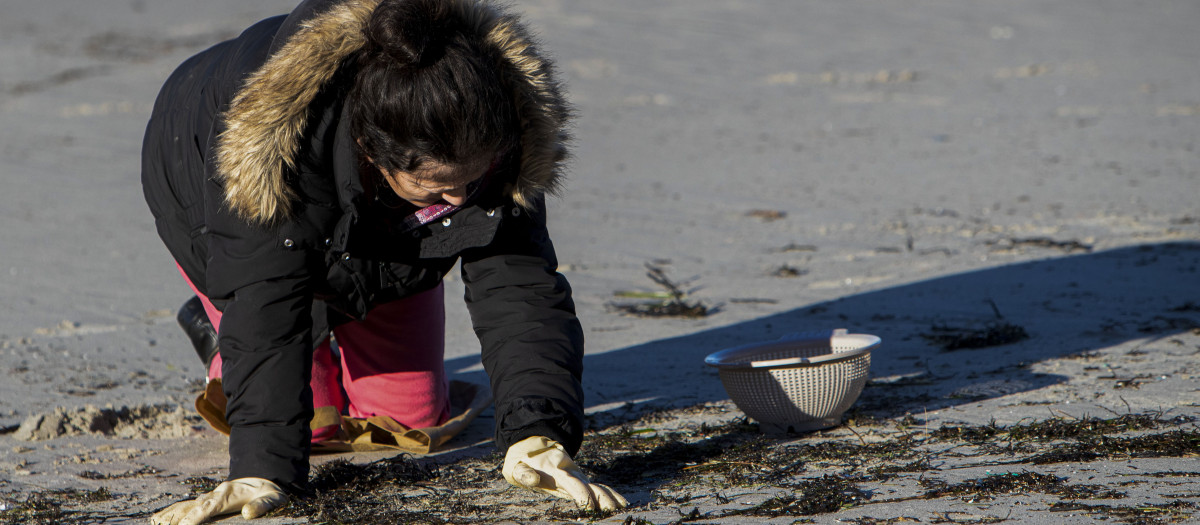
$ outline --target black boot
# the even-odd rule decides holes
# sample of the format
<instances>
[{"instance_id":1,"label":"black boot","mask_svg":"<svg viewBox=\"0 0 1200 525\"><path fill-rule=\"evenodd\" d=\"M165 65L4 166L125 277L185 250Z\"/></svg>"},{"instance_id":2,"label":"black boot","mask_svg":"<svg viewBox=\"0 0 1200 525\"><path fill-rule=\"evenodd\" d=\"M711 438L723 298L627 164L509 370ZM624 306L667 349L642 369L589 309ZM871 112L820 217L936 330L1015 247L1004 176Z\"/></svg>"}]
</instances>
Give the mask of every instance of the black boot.
<instances>
[{"instance_id":1,"label":"black boot","mask_svg":"<svg viewBox=\"0 0 1200 525\"><path fill-rule=\"evenodd\" d=\"M207 370L217 352L217 334L206 313L199 297L193 296L180 309L177 315L177 320L192 343L197 354Z\"/></svg>"}]
</instances>

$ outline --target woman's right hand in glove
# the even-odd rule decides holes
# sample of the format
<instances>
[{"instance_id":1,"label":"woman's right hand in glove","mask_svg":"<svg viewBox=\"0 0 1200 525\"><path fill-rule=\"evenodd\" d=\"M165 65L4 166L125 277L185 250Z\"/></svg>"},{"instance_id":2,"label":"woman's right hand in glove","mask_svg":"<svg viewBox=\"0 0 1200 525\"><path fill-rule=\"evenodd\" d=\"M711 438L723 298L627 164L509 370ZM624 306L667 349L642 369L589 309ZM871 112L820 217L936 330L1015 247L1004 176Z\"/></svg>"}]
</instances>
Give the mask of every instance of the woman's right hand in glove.
<instances>
[{"instance_id":1,"label":"woman's right hand in glove","mask_svg":"<svg viewBox=\"0 0 1200 525\"><path fill-rule=\"evenodd\" d=\"M240 512L244 519L254 519L284 505L288 500L287 495L274 483L266 479L249 477L230 480L219 484L214 490L195 499L176 503L153 515L151 519L152 525L197 525L213 517L231 513Z\"/></svg>"}]
</instances>

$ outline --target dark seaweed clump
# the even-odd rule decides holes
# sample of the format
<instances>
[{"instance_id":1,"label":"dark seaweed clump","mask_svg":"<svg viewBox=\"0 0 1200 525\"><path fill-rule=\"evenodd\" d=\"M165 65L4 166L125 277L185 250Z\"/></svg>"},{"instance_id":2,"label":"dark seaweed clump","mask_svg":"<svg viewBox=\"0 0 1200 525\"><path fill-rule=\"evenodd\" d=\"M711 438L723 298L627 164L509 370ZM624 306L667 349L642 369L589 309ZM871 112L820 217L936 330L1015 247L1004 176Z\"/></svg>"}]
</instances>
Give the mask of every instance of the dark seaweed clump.
<instances>
[{"instance_id":1,"label":"dark seaweed clump","mask_svg":"<svg viewBox=\"0 0 1200 525\"><path fill-rule=\"evenodd\" d=\"M406 485L430 479L435 476L435 472L431 467L417 463L405 454L363 465L357 465L343 459L338 459L322 465L317 468L310 484L311 490L318 493L339 490L359 491L372 489L387 485Z\"/></svg>"},{"instance_id":2,"label":"dark seaweed clump","mask_svg":"<svg viewBox=\"0 0 1200 525\"><path fill-rule=\"evenodd\" d=\"M796 489L806 487L809 480L797 480L808 464L819 462L855 466L871 462L911 460L921 455L907 436L873 443L838 440L818 441L810 443L787 443L787 439L771 438L761 434L756 427L741 419L716 427L703 427L695 432L646 435L624 428L616 432L597 435L589 439L584 464L601 483L616 485L639 484L650 478L677 487L699 482L716 483L722 486L753 486L766 484ZM920 464L920 460L894 468L891 472L908 471Z\"/></svg>"},{"instance_id":3,"label":"dark seaweed clump","mask_svg":"<svg viewBox=\"0 0 1200 525\"><path fill-rule=\"evenodd\" d=\"M1051 443L1048 447L1043 445L1042 451L1021 460L1033 464L1047 464L1067 462L1083 462L1114 458L1188 457L1200 454L1200 430L1181 430L1130 437L1113 436L1115 434L1173 426L1189 423L1192 419L1184 417L1163 420L1159 415L1137 414L1126 414L1110 419L1086 418L1072 419L1054 419L1004 427L992 423L982 426L943 426L932 433L933 437L945 440L959 440L974 444L993 444L1002 438L1008 441L1013 451L1026 452L1039 450L1033 443Z\"/></svg>"},{"instance_id":4,"label":"dark seaweed clump","mask_svg":"<svg viewBox=\"0 0 1200 525\"><path fill-rule=\"evenodd\" d=\"M973 443L991 440L999 436L1004 436L1012 440L1028 440L1045 441L1086 438L1096 438L1116 433L1159 428L1165 426L1172 426L1188 422L1180 419L1164 420L1159 415L1147 414L1127 414L1109 419L1087 417L1072 419L1051 419L1002 427L993 422L982 426L962 426L944 425L933 432L932 436L941 439L954 439Z\"/></svg>"},{"instance_id":5,"label":"dark seaweed clump","mask_svg":"<svg viewBox=\"0 0 1200 525\"><path fill-rule=\"evenodd\" d=\"M1030 338L1029 334L1021 326L1005 322L997 322L978 329L974 328L954 327L943 325L934 325L929 332L920 334L920 336L931 343L939 346L946 351L984 348L1011 344Z\"/></svg>"},{"instance_id":6,"label":"dark seaweed clump","mask_svg":"<svg viewBox=\"0 0 1200 525\"><path fill-rule=\"evenodd\" d=\"M184 483L190 485L190 492L194 495L204 494L210 492L214 489L222 482L211 477L196 476L198 477L191 477L184 480Z\"/></svg>"},{"instance_id":7,"label":"dark seaweed clump","mask_svg":"<svg viewBox=\"0 0 1200 525\"><path fill-rule=\"evenodd\" d=\"M992 245L994 250L1009 250L1024 247L1029 247L1055 249L1068 253L1081 252L1087 253L1093 250L1092 246L1076 240L1070 240L1060 241L1045 237L1018 238L1010 237L1009 238L988 242L988 244Z\"/></svg>"},{"instance_id":8,"label":"dark seaweed clump","mask_svg":"<svg viewBox=\"0 0 1200 525\"><path fill-rule=\"evenodd\" d=\"M766 517L806 516L836 512L859 505L871 498L870 493L861 489L850 480L845 478L826 474L820 478L808 479L801 483L791 486L791 493L771 498L762 503L746 509L731 512L721 516L746 515Z\"/></svg>"},{"instance_id":9,"label":"dark seaweed clump","mask_svg":"<svg viewBox=\"0 0 1200 525\"><path fill-rule=\"evenodd\" d=\"M1177 500L1166 504L1153 504L1130 506L1091 505L1075 502L1062 502L1056 503L1049 508L1050 512L1082 512L1103 515L1101 519L1116 518L1119 522L1135 525L1146 525L1168 523L1179 523L1191 520L1193 511L1200 509L1200 505L1192 502Z\"/></svg>"},{"instance_id":10,"label":"dark seaweed clump","mask_svg":"<svg viewBox=\"0 0 1200 525\"><path fill-rule=\"evenodd\" d=\"M660 267L647 263L647 277L666 290L665 297L659 300L627 304L609 303L610 308L624 313L641 317L670 317L701 318L715 313L717 309L705 305L700 301L688 301L689 292L683 288L688 283L677 283L668 278L664 270Z\"/></svg>"},{"instance_id":11,"label":"dark seaweed clump","mask_svg":"<svg viewBox=\"0 0 1200 525\"><path fill-rule=\"evenodd\" d=\"M611 307L626 314L642 317L672 317L699 318L709 315L709 309L700 302L692 303L671 300L662 302L627 304L615 304Z\"/></svg>"},{"instance_id":12,"label":"dark seaweed clump","mask_svg":"<svg viewBox=\"0 0 1200 525\"><path fill-rule=\"evenodd\" d=\"M95 471L84 471L78 474L80 478L95 480L107 480L133 478L158 474L162 470L148 466L144 466L138 470L128 471L121 473L102 473Z\"/></svg>"},{"instance_id":13,"label":"dark seaweed clump","mask_svg":"<svg viewBox=\"0 0 1200 525\"><path fill-rule=\"evenodd\" d=\"M1086 440L1058 445L1043 453L1029 458L1032 464L1043 464L1067 462L1081 462L1112 458L1134 458L1183 457L1200 455L1200 431L1175 431L1159 434L1121 438L1108 437L1092 440Z\"/></svg>"},{"instance_id":14,"label":"dark seaweed clump","mask_svg":"<svg viewBox=\"0 0 1200 525\"><path fill-rule=\"evenodd\" d=\"M803 276L807 274L807 270L787 265L783 265L770 272L771 275L777 277L790 278Z\"/></svg>"},{"instance_id":15,"label":"dark seaweed clump","mask_svg":"<svg viewBox=\"0 0 1200 525\"><path fill-rule=\"evenodd\" d=\"M925 480L929 489L922 497L927 500L946 496L957 497L969 502L987 501L1000 494L1025 494L1034 492L1054 495L1071 499L1116 499L1125 497L1125 494L1099 485L1071 485L1066 483L1066 479L1053 475L1025 471L1027 472L997 474L952 485L936 480Z\"/></svg>"},{"instance_id":16,"label":"dark seaweed clump","mask_svg":"<svg viewBox=\"0 0 1200 525\"><path fill-rule=\"evenodd\" d=\"M104 487L93 491L84 491L73 489L43 491L29 494L23 502L19 502L11 507L0 511L0 523L18 523L32 525L53 525L63 523L78 523L93 522L100 519L98 513L71 510L67 508L112 500L114 496Z\"/></svg>"},{"instance_id":17,"label":"dark seaweed clump","mask_svg":"<svg viewBox=\"0 0 1200 525\"><path fill-rule=\"evenodd\" d=\"M416 462L405 454L358 466L340 458L315 468L310 485L313 496L293 499L290 505L280 510L276 515L308 518L314 523L469 523L473 521L454 517L458 513L465 515L477 510L466 503L450 500L440 508L432 508L423 498L426 494L406 493L405 489L436 478L438 473L435 468Z\"/></svg>"},{"instance_id":18,"label":"dark seaweed clump","mask_svg":"<svg viewBox=\"0 0 1200 525\"><path fill-rule=\"evenodd\" d=\"M730 424L714 428L705 426L693 433L659 433L652 431L636 431L629 427L623 427L614 432L594 435L587 441L585 454L581 459L583 465L596 474L601 483L620 485L639 483L648 478L666 479L703 472L717 472L739 478L741 467L759 465L770 449L766 439L757 432L757 426L746 424L743 419Z\"/></svg>"}]
</instances>

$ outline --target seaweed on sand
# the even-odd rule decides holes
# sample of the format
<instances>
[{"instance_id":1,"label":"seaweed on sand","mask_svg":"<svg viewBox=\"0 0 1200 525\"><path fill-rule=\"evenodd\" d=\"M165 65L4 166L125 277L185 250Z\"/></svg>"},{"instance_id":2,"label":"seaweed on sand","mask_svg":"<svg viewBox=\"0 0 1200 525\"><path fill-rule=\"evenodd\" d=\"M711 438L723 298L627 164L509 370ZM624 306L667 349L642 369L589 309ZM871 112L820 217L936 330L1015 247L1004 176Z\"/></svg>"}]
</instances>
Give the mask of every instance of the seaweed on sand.
<instances>
[{"instance_id":1,"label":"seaweed on sand","mask_svg":"<svg viewBox=\"0 0 1200 525\"><path fill-rule=\"evenodd\" d=\"M836 460L848 463L865 463L865 460L877 460L884 461L907 460L920 456L920 452L916 451L917 444L912 441L912 436L905 434L883 441L869 443L848 441L823 441L787 446L783 452L786 457L807 461L825 461Z\"/></svg>"},{"instance_id":2,"label":"seaweed on sand","mask_svg":"<svg viewBox=\"0 0 1200 525\"><path fill-rule=\"evenodd\" d=\"M746 509L741 509L726 513L721 517L744 515L765 517L806 516L835 512L859 505L871 497L870 493L859 488L853 481L846 478L827 474L819 478L809 479L800 484L792 486L792 492L771 498L762 503Z\"/></svg>"},{"instance_id":3,"label":"seaweed on sand","mask_svg":"<svg viewBox=\"0 0 1200 525\"><path fill-rule=\"evenodd\" d=\"M1026 471L1018 473L1000 473L951 485L937 480L928 479L924 482L930 489L922 495L923 500L949 496L956 497L968 502L986 501L1003 494L1026 493L1032 492L1055 495L1071 499L1113 499L1125 497L1124 493L1108 489L1100 485L1072 485L1066 483L1066 479L1055 475Z\"/></svg>"},{"instance_id":4,"label":"seaweed on sand","mask_svg":"<svg viewBox=\"0 0 1200 525\"><path fill-rule=\"evenodd\" d=\"M1107 419L1088 417L1073 419L1051 419L1025 424L1009 426L1006 431L1011 439L1033 439L1043 441L1087 437L1096 437L1111 434L1158 428L1185 422L1181 420L1162 420L1158 414L1124 414L1115 418Z\"/></svg>"},{"instance_id":5,"label":"seaweed on sand","mask_svg":"<svg viewBox=\"0 0 1200 525\"><path fill-rule=\"evenodd\" d=\"M1097 438L1111 434L1152 429L1188 422L1180 419L1168 420L1161 419L1159 414L1124 414L1115 418L1107 419L1088 417L1069 419L1058 418L1000 427L993 421L986 425L978 426L964 426L944 425L933 432L932 436L941 439L954 439L973 443L993 440L1000 436L1004 436L1011 440L1026 440L1045 441L1086 438Z\"/></svg>"},{"instance_id":6,"label":"seaweed on sand","mask_svg":"<svg viewBox=\"0 0 1200 525\"><path fill-rule=\"evenodd\" d=\"M657 479L675 479L685 475L727 473L737 469L738 465L756 465L771 448L764 437L759 434L755 426L746 425L743 420L713 428L705 426L693 433L661 433L651 430L634 430L630 427L623 427L614 432L591 435L580 463L596 474L598 482L621 485L640 483L653 473ZM719 463L715 458L723 458Z\"/></svg>"},{"instance_id":7,"label":"seaweed on sand","mask_svg":"<svg viewBox=\"0 0 1200 525\"><path fill-rule=\"evenodd\" d=\"M664 414L649 414L627 424L588 434L577 461L596 483L604 483L625 494L647 491L654 500L650 508L664 506L679 509L681 522L721 521L724 517L792 517L796 520L881 502L872 499L871 488L907 473L926 481L926 488L910 499L958 499L978 501L1025 493L1052 494L1066 501L1122 497L1121 486L1077 484L1055 474L1035 471L1039 463L1084 459L1139 456L1185 457L1197 455L1200 437L1185 418L1163 418L1162 414L1129 414L1107 419L1061 418L1010 425L945 426L930 433L912 432L916 419L901 420L893 433L872 426L872 434L852 437L833 432L781 438L762 435L756 425L739 418L717 425L687 426L668 431L651 428L688 412L678 410ZM402 456L360 465L335 460L317 468L313 478L314 496L294 501L275 515L305 518L314 523L475 523L533 519L575 521L605 518L605 513L581 513L572 505L553 500L531 505L516 504L499 481L499 454L435 464ZM971 448L988 456L988 449L1004 443L1021 445L1004 454L1028 468L949 485L932 476L949 457L967 457ZM775 496L749 508L730 509L722 493L734 487L772 488ZM1149 514L1178 522L1193 509L1181 506ZM1117 517L1122 508L1086 507L1087 512ZM703 507L680 507L697 498L716 502L721 508ZM973 517L950 520L956 523L982 523ZM630 525L646 521L630 516Z\"/></svg>"},{"instance_id":8,"label":"seaweed on sand","mask_svg":"<svg viewBox=\"0 0 1200 525\"><path fill-rule=\"evenodd\" d=\"M105 487L91 491L83 491L75 489L49 490L29 494L24 501L0 506L0 523L18 523L32 525L46 525L75 522L91 522L98 518L94 512L67 510L63 508L113 500L114 496Z\"/></svg>"},{"instance_id":9,"label":"seaweed on sand","mask_svg":"<svg viewBox=\"0 0 1200 525\"><path fill-rule=\"evenodd\" d=\"M1192 457L1200 455L1200 430L1180 430L1128 437L1113 436L1116 434L1174 426L1190 422L1190 418L1161 419L1160 414L1126 414L1110 419L1101 419L1088 417L1073 419L1053 419L1002 427L993 422L984 426L943 426L932 433L933 437L944 440L959 440L978 445L1005 439L1011 444L1021 444L1019 451L1026 452L1031 449L1030 442L1052 443L1039 453L1026 457L1021 461L1033 464L1046 464L1068 462L1083 462L1111 458Z\"/></svg>"},{"instance_id":10,"label":"seaweed on sand","mask_svg":"<svg viewBox=\"0 0 1200 525\"><path fill-rule=\"evenodd\" d=\"M674 317L697 318L705 317L716 312L716 308L709 307L698 301L688 301L689 291L682 289L687 283L676 283L669 279L661 267L646 263L647 277L660 286L664 288L665 292L645 294L629 293L617 293L624 296L656 299L652 301L627 304L610 303L609 307L618 311L628 314L643 317Z\"/></svg>"},{"instance_id":11,"label":"seaweed on sand","mask_svg":"<svg viewBox=\"0 0 1200 525\"><path fill-rule=\"evenodd\" d=\"M133 478L158 474L162 470L146 465L137 470L131 470L120 473L102 473L90 470L81 472L77 475L81 478L95 480L108 480Z\"/></svg>"},{"instance_id":12,"label":"seaweed on sand","mask_svg":"<svg viewBox=\"0 0 1200 525\"><path fill-rule=\"evenodd\" d=\"M1081 252L1089 253L1093 250L1092 246L1076 240L1059 241L1046 237L1041 237L1019 238L1011 237L986 243L991 245L993 251L1009 251L1024 247L1055 249L1068 253Z\"/></svg>"},{"instance_id":13,"label":"seaweed on sand","mask_svg":"<svg viewBox=\"0 0 1200 525\"><path fill-rule=\"evenodd\" d=\"M934 325L928 333L918 334L923 338L933 344L941 346L943 350L948 351L963 349L975 349L1006 345L1024 340L1030 337L1023 327L1005 322L988 323L984 328L951 327L944 325Z\"/></svg>"},{"instance_id":14,"label":"seaweed on sand","mask_svg":"<svg viewBox=\"0 0 1200 525\"><path fill-rule=\"evenodd\" d=\"M783 265L770 272L770 275L777 277L790 278L803 276L809 273L808 270L798 268L788 265Z\"/></svg>"},{"instance_id":15,"label":"seaweed on sand","mask_svg":"<svg viewBox=\"0 0 1200 525\"><path fill-rule=\"evenodd\" d=\"M989 464L1036 465L1047 462L1129 457L1186 457L1200 454L1200 436L1186 429L1162 432L1163 428L1178 427L1192 421L1185 417L1167 418L1154 414L1126 414L1112 418L1057 418L1011 425L946 426L924 435L903 431L912 425L898 425L900 432L872 441L813 435L788 441L762 436L743 421L696 431L662 432L650 429L633 430L638 423L590 436L586 465L597 481L625 489L632 485L653 485L651 491L662 505L676 505L706 495L721 500L720 491L733 487L773 487L790 491L753 507L722 514L716 510L694 517L698 520L737 515L771 517L815 515L873 503L868 487L908 473L920 473L927 490L910 499L955 498L975 502L1018 494L1049 494L1066 500L1111 499L1126 497L1117 486L1072 483L1056 474L1026 470L996 474L951 485L929 476L947 457L967 457L972 454L959 446L943 449L943 444L967 444L983 455L1006 455L1013 460ZM1157 428L1159 433L1126 436ZM983 523L972 518L950 522ZM1005 519L985 517L987 523Z\"/></svg>"},{"instance_id":16,"label":"seaweed on sand","mask_svg":"<svg viewBox=\"0 0 1200 525\"><path fill-rule=\"evenodd\" d=\"M1161 414L1129 414L1108 419L1061 418L1010 425L945 426L928 434L911 432L912 422L896 425L899 432L851 437L835 433L783 438L765 436L743 418L721 424L690 426L668 430L655 429L683 411L650 415L588 435L576 461L594 480L627 494L647 489L654 501L650 506L677 508L681 522L719 522L727 517L760 518L791 517L797 520L875 503L870 488L907 473L917 474L929 484L911 499L960 499L978 501L1025 493L1050 494L1066 501L1123 497L1119 486L1078 484L1052 473L1035 471L1039 461L1089 453L1096 457L1125 457L1135 454L1187 457L1196 455L1200 439L1192 429L1174 430L1189 422L1184 418L1164 419ZM313 480L320 493L280 511L318 523L473 523L540 518L573 522L607 517L600 513L580 513L571 505L555 501L533 507L513 504L507 495L496 494L499 457L495 455L427 466L403 457L357 466L336 461L319 468ZM933 476L946 459L968 453L960 443L981 451L1005 443L1022 445L1006 453L1014 463L1030 468L952 484L939 482ZM722 493L735 487L773 488L775 496L749 508L730 509ZM1171 521L1192 511L1181 506L1157 515ZM709 499L723 507L697 507L680 507L695 499ZM1107 506L1088 507L1088 513L1106 512ZM983 523L972 518L950 520L956 523ZM632 525L646 522L631 515L626 521Z\"/></svg>"},{"instance_id":17,"label":"seaweed on sand","mask_svg":"<svg viewBox=\"0 0 1200 525\"><path fill-rule=\"evenodd\" d=\"M958 440L970 443L981 443L988 442L995 439L998 435L1007 433L1007 429L998 425L994 420L985 425L979 426L964 426L944 425L935 430L931 433L932 437L944 440Z\"/></svg>"},{"instance_id":18,"label":"seaweed on sand","mask_svg":"<svg viewBox=\"0 0 1200 525\"><path fill-rule=\"evenodd\" d=\"M805 488L809 480L799 478L809 463L830 462L851 466L916 458L920 453L907 436L872 443L851 441L842 439L795 443L762 435L754 425L748 425L741 419L716 427L703 427L696 433L665 433L634 431L627 427L611 432L591 436L581 464L594 473L598 482L620 486L643 483L649 478L664 484L686 485L698 482L715 483L721 486L750 486L768 484L780 487ZM909 471L918 464L918 460L892 472ZM876 478L888 475L884 470L872 473Z\"/></svg>"},{"instance_id":19,"label":"seaweed on sand","mask_svg":"<svg viewBox=\"0 0 1200 525\"><path fill-rule=\"evenodd\" d=\"M1200 435L1189 416L1166 418L1161 413L1129 414L1111 418L1059 418L1008 425L946 426L933 431L922 430L923 422L912 417L853 428L780 438L762 435L756 425L738 417L716 425L690 423L698 416L732 417L725 406L706 405L647 414L623 425L590 432L576 461L595 482L606 484L635 501L627 513L667 508L679 512L678 523L719 522L726 518L787 518L794 523L830 521L822 514L909 500L996 500L1029 493L1056 495L1065 502L1031 511L1074 511L1113 521L1171 523L1194 519L1196 503L1130 502L1127 506L1081 505L1071 502L1120 497L1125 487L1149 477L1195 478L1194 470L1129 474L1132 479L1095 485L1073 483L1054 468L1039 472L1039 464L1138 457L1200 457ZM277 517L292 517L316 524L473 523L555 521L576 522L607 518L609 514L580 512L570 503L508 488L499 475L500 454L492 453L437 462L436 458L413 459L404 455L364 464L336 460L314 468L313 494L272 513ZM122 498L102 491L32 493L25 502L0 508L0 523L52 524L113 522L148 516L150 508L119 516ZM942 469L1016 464L1011 471L952 484L937 480ZM1009 518L940 512L940 517L920 518L931 523L986 523ZM878 497L899 477L906 482L925 482L924 488L892 500ZM733 505L727 494L748 491L768 499L751 508ZM195 492L208 492L219 482L208 477L188 478ZM898 523L907 518L859 518L857 523ZM964 466L962 458L982 457L982 463ZM1192 492L1159 497L1190 499ZM630 525L648 523L628 513ZM1008 450L994 451L1007 442Z\"/></svg>"},{"instance_id":20,"label":"seaweed on sand","mask_svg":"<svg viewBox=\"0 0 1200 525\"><path fill-rule=\"evenodd\" d=\"M420 484L440 478L438 468L414 461L405 454L362 465L358 465L338 459L317 467L310 484L313 496L304 498L294 498L290 505L280 510L278 516L305 517L314 523L339 524L344 523L367 524L403 523L475 523L478 516L490 513L490 509L475 505L466 498L448 497L451 491Z\"/></svg>"},{"instance_id":21,"label":"seaweed on sand","mask_svg":"<svg viewBox=\"0 0 1200 525\"><path fill-rule=\"evenodd\" d=\"M1112 458L1196 457L1200 455L1200 431L1191 431L1174 431L1164 433L1124 438L1104 437L1096 439L1087 439L1055 446L1048 451L1029 458L1032 464L1044 464L1066 462L1078 462Z\"/></svg>"},{"instance_id":22,"label":"seaweed on sand","mask_svg":"<svg viewBox=\"0 0 1200 525\"><path fill-rule=\"evenodd\" d=\"M316 492L327 492L333 490L345 490L358 491L374 489L384 485L407 485L430 479L435 476L435 470L428 466L415 462L406 455L402 454L397 456L380 460L364 465L357 465L343 459L338 459L322 465L317 468L310 485L311 489Z\"/></svg>"},{"instance_id":23,"label":"seaweed on sand","mask_svg":"<svg viewBox=\"0 0 1200 525\"><path fill-rule=\"evenodd\" d=\"M1056 503L1049 508L1049 512L1081 512L1102 515L1102 519L1115 518L1118 522L1136 525L1143 525L1191 521L1194 510L1200 509L1200 505L1193 502L1177 500L1163 504L1149 504L1130 506L1091 505L1074 502L1062 502Z\"/></svg>"},{"instance_id":24,"label":"seaweed on sand","mask_svg":"<svg viewBox=\"0 0 1200 525\"><path fill-rule=\"evenodd\" d=\"M204 494L212 491L221 482L213 478L202 476L195 476L184 479L184 482L190 486L190 492L194 495Z\"/></svg>"}]
</instances>

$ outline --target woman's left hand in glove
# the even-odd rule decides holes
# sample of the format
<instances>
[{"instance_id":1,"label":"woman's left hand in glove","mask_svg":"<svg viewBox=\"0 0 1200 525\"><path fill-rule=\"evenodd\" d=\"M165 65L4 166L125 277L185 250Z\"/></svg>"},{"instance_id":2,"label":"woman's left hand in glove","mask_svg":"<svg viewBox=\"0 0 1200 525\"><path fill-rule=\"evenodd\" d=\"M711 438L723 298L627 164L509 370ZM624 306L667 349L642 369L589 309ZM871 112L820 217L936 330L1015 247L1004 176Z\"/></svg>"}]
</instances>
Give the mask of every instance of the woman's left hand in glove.
<instances>
[{"instance_id":1,"label":"woman's left hand in glove","mask_svg":"<svg viewBox=\"0 0 1200 525\"><path fill-rule=\"evenodd\" d=\"M212 491L195 499L176 503L153 515L151 519L152 525L197 525L213 517L239 511L244 519L254 519L285 504L288 500L287 496L275 483L262 478L246 477L227 481L220 484Z\"/></svg>"},{"instance_id":2,"label":"woman's left hand in glove","mask_svg":"<svg viewBox=\"0 0 1200 525\"><path fill-rule=\"evenodd\" d=\"M574 501L581 509L611 511L626 507L628 503L626 499L607 486L590 482L559 443L544 437L534 436L513 444L507 451L502 472L506 480L514 486L544 493Z\"/></svg>"}]
</instances>

